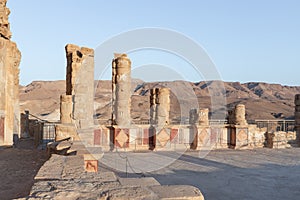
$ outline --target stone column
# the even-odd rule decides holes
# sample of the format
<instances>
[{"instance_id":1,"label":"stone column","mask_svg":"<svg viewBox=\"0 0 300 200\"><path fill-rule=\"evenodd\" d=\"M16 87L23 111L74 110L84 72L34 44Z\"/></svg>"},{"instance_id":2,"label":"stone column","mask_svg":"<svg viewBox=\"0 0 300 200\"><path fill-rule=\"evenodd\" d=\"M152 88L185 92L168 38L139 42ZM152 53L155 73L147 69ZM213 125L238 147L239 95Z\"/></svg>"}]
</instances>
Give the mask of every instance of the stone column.
<instances>
[{"instance_id":1,"label":"stone column","mask_svg":"<svg viewBox=\"0 0 300 200\"><path fill-rule=\"evenodd\" d=\"M209 126L209 109L207 108L205 109L200 109L198 115L198 119L200 127L201 126Z\"/></svg>"},{"instance_id":2,"label":"stone column","mask_svg":"<svg viewBox=\"0 0 300 200\"><path fill-rule=\"evenodd\" d=\"M230 125L228 127L230 134L230 148L244 148L248 147L249 143L248 124L245 116L246 114L245 105L241 104L237 104L234 109L230 111L229 112L228 120Z\"/></svg>"},{"instance_id":3,"label":"stone column","mask_svg":"<svg viewBox=\"0 0 300 200\"><path fill-rule=\"evenodd\" d=\"M65 124L69 124L72 123L73 101L73 97L72 95L68 95L63 94L60 98L60 119L61 123Z\"/></svg>"},{"instance_id":4,"label":"stone column","mask_svg":"<svg viewBox=\"0 0 300 200\"><path fill-rule=\"evenodd\" d=\"M128 58L126 54L115 54L115 57L112 62L112 89L113 97L112 101L113 105L113 119L112 119L115 124L120 127L129 127L131 123L131 117L130 113L131 105L131 62L129 58Z\"/></svg>"},{"instance_id":5,"label":"stone column","mask_svg":"<svg viewBox=\"0 0 300 200\"><path fill-rule=\"evenodd\" d=\"M295 121L296 137L297 142L300 146L300 94L296 94L298 95L295 95Z\"/></svg>"},{"instance_id":6,"label":"stone column","mask_svg":"<svg viewBox=\"0 0 300 200\"><path fill-rule=\"evenodd\" d=\"M199 118L198 114L197 109L191 109L189 115L189 124L192 125L196 125L198 120L198 116Z\"/></svg>"},{"instance_id":7,"label":"stone column","mask_svg":"<svg viewBox=\"0 0 300 200\"><path fill-rule=\"evenodd\" d=\"M247 121L246 120L246 112L245 105L241 104L237 104L239 105L236 105L235 110L235 124L238 125L248 125Z\"/></svg>"},{"instance_id":8,"label":"stone column","mask_svg":"<svg viewBox=\"0 0 300 200\"><path fill-rule=\"evenodd\" d=\"M156 90L157 89L154 88L150 89L150 125L152 126L156 124L157 123L156 118L156 98L157 98L156 94Z\"/></svg>"},{"instance_id":9,"label":"stone column","mask_svg":"<svg viewBox=\"0 0 300 200\"><path fill-rule=\"evenodd\" d=\"M153 125L157 125L158 127L162 127L170 124L169 114L170 110L170 89L168 88L154 88L150 90L150 124Z\"/></svg>"},{"instance_id":10,"label":"stone column","mask_svg":"<svg viewBox=\"0 0 300 200\"><path fill-rule=\"evenodd\" d=\"M94 121L93 117L94 113L94 50L89 48L81 47L71 44L65 46L67 61L66 89L66 95L72 95L73 101L73 107L72 116L77 128L82 129L86 129L90 128L94 125ZM65 97L64 100L68 100L67 113L62 114L63 118L66 122L70 121L69 117L70 113L70 97Z\"/></svg>"},{"instance_id":11,"label":"stone column","mask_svg":"<svg viewBox=\"0 0 300 200\"><path fill-rule=\"evenodd\" d=\"M156 115L157 123L158 127L162 127L170 124L169 114L170 112L170 89L168 88L158 88L156 95L157 93L156 104L157 102L156 111Z\"/></svg>"}]
</instances>

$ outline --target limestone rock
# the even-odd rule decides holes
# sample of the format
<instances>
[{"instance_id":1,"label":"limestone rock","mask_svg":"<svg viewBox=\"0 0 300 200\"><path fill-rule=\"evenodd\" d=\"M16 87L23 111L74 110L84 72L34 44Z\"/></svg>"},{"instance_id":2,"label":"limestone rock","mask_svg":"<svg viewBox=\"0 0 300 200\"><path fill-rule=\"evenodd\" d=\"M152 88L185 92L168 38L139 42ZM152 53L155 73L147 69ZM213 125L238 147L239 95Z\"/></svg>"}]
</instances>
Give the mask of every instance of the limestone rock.
<instances>
[{"instance_id":1,"label":"limestone rock","mask_svg":"<svg viewBox=\"0 0 300 200\"><path fill-rule=\"evenodd\" d=\"M20 119L19 96L19 65L21 58L21 54L14 42L10 41L11 35L8 19L10 12L6 5L7 0L0 0L0 145L12 145L14 138L20 137Z\"/></svg>"},{"instance_id":2,"label":"limestone rock","mask_svg":"<svg viewBox=\"0 0 300 200\"><path fill-rule=\"evenodd\" d=\"M8 39L10 39L12 34L11 35L10 28L10 24L8 20L8 17L10 13L10 11L6 6L7 0L0 0L0 33L1 37Z\"/></svg>"}]
</instances>

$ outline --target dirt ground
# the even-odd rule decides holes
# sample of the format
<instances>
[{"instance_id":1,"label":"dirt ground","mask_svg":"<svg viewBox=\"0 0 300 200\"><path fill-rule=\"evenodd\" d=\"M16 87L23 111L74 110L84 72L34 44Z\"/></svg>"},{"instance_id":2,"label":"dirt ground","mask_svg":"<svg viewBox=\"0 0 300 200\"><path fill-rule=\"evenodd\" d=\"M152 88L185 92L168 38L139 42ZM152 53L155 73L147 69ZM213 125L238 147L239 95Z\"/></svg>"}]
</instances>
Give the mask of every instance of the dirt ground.
<instances>
[{"instance_id":1,"label":"dirt ground","mask_svg":"<svg viewBox=\"0 0 300 200\"><path fill-rule=\"evenodd\" d=\"M0 146L0 199L3 200L24 197L28 195L32 186L34 182L34 177L44 162L48 159L45 150L38 150L34 148L33 140L29 139L21 139L15 148L11 147L9 148Z\"/></svg>"}]
</instances>

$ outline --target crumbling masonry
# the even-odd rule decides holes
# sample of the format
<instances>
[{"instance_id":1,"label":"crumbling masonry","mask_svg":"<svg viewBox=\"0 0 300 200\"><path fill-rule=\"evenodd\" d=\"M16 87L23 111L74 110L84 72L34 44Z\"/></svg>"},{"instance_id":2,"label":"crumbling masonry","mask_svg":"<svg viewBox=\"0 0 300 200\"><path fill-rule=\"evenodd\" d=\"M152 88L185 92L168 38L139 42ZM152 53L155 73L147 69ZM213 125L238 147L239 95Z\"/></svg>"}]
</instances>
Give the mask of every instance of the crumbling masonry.
<instances>
[{"instance_id":1,"label":"crumbling masonry","mask_svg":"<svg viewBox=\"0 0 300 200\"><path fill-rule=\"evenodd\" d=\"M78 134L76 133L80 130L91 129L94 125L93 115L94 113L94 53L93 49L88 48L84 47L80 47L72 44L68 44L65 48L67 61L66 86L66 94L61 95L60 110L60 118L61 124L57 125L56 130L56 140L64 139L70 136L73 140L77 140Z\"/></svg>"},{"instance_id":2,"label":"crumbling masonry","mask_svg":"<svg viewBox=\"0 0 300 200\"><path fill-rule=\"evenodd\" d=\"M290 131L286 132L257 127L255 124L248 124L246 120L246 110L245 105L241 104L236 105L233 110L228 111L228 124L221 123L211 124L209 117L209 109L205 108L195 108L190 111L190 115L189 124L175 124L170 122L170 96L171 92L169 88L159 87L150 89L149 124L132 124L130 112L131 104L131 62L126 54L116 54L112 62L112 124L108 125L102 124L98 125L94 124L93 115L93 92L94 86L93 71L94 67L93 56L93 50L86 48L81 48L75 45L66 45L67 63L67 75L66 94L61 96L61 120L62 124L57 125L56 130L57 140L71 137L76 140L84 139L90 147L100 147L104 150L124 149L129 150L166 150L187 149L202 150L221 149L230 147L234 149L270 147L273 148L284 148L294 146L294 141L296 141L296 131ZM299 128L300 124L299 117L300 95L295 97L296 109L296 124L299 138Z\"/></svg>"},{"instance_id":3,"label":"crumbling masonry","mask_svg":"<svg viewBox=\"0 0 300 200\"><path fill-rule=\"evenodd\" d=\"M151 125L155 125L159 127L163 127L167 125L169 125L170 121L169 117L170 109L170 89L168 88L154 88L150 90L150 121Z\"/></svg>"},{"instance_id":4,"label":"crumbling masonry","mask_svg":"<svg viewBox=\"0 0 300 200\"><path fill-rule=\"evenodd\" d=\"M130 107L131 109L131 62L129 58L128 58L126 54L115 54L115 57L112 62L112 102L113 106L112 115L112 120L114 124L124 128L125 127L129 127L131 122Z\"/></svg>"},{"instance_id":5,"label":"crumbling masonry","mask_svg":"<svg viewBox=\"0 0 300 200\"><path fill-rule=\"evenodd\" d=\"M8 21L8 17L11 11L6 7L6 0L0 0L0 145L12 145L14 138L18 138L20 135L20 122L19 99L19 66L21 58L21 54L17 47L15 43L10 40L11 36L10 25Z\"/></svg>"}]
</instances>

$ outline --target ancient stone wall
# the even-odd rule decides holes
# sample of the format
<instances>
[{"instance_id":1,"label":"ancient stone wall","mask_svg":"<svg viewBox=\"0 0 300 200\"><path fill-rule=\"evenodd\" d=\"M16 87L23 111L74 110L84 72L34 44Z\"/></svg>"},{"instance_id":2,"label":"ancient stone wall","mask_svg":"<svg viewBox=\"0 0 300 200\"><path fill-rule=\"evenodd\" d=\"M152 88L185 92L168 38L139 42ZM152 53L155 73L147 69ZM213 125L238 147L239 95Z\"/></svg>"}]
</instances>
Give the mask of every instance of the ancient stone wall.
<instances>
[{"instance_id":1,"label":"ancient stone wall","mask_svg":"<svg viewBox=\"0 0 300 200\"><path fill-rule=\"evenodd\" d=\"M10 41L11 36L10 27L8 20L8 16L10 13L9 9L6 6L6 0L0 0L0 119L1 126L0 135L0 144L9 145L13 144L13 137L20 137L20 121L19 98L19 65L21 57L21 54L14 42Z\"/></svg>"},{"instance_id":2,"label":"ancient stone wall","mask_svg":"<svg viewBox=\"0 0 300 200\"><path fill-rule=\"evenodd\" d=\"M62 95L61 100L61 117L62 123L71 123L71 117L74 121L78 129L86 129L92 127L94 123L93 119L94 109L94 50L89 48L84 47L80 47L72 44L67 44L65 50L66 50L67 64L66 87L66 95Z\"/></svg>"},{"instance_id":3,"label":"ancient stone wall","mask_svg":"<svg viewBox=\"0 0 300 200\"><path fill-rule=\"evenodd\" d=\"M130 113L131 103L131 62L129 58L128 58L126 54L115 54L115 57L112 62L112 97L113 109L112 114L113 119L112 119L115 124L121 127L129 127L131 123L131 117Z\"/></svg>"}]
</instances>

